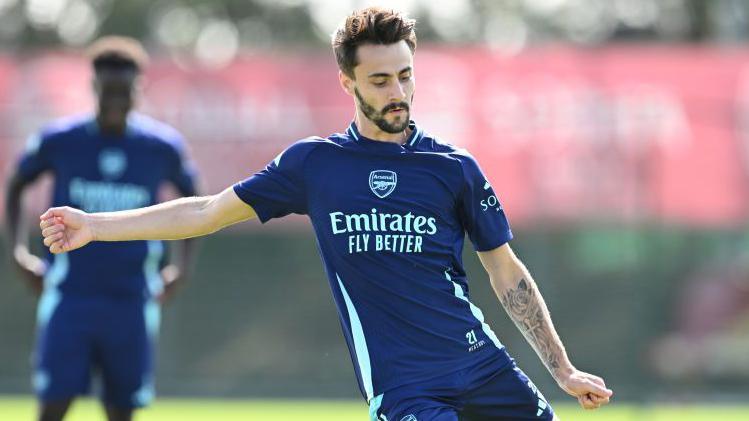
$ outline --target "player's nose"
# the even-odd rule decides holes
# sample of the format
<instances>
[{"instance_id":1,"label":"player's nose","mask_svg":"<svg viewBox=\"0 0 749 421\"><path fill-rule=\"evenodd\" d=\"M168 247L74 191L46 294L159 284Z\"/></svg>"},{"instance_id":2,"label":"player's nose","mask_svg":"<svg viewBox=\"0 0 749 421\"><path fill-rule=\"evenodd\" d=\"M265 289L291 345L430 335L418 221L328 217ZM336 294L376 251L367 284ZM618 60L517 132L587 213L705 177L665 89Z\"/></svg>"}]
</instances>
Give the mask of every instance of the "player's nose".
<instances>
[{"instance_id":1,"label":"player's nose","mask_svg":"<svg viewBox=\"0 0 749 421\"><path fill-rule=\"evenodd\" d=\"M392 87L389 93L390 95L389 102L402 102L406 96L406 92L404 86L400 82L392 84L393 88Z\"/></svg>"}]
</instances>

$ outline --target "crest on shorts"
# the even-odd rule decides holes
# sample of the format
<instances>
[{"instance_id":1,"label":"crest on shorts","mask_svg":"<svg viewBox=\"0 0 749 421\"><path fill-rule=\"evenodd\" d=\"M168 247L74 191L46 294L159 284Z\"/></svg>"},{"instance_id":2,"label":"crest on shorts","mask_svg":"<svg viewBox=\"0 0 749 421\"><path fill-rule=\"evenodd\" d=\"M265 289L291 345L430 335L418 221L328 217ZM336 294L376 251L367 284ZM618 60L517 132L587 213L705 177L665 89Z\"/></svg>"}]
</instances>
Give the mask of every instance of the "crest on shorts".
<instances>
[{"instance_id":1,"label":"crest on shorts","mask_svg":"<svg viewBox=\"0 0 749 421\"><path fill-rule=\"evenodd\" d=\"M411 414L409 414L401 419L401 421L418 421L415 415Z\"/></svg>"},{"instance_id":2,"label":"crest on shorts","mask_svg":"<svg viewBox=\"0 0 749 421\"><path fill-rule=\"evenodd\" d=\"M99 155L98 162L100 173L104 178L109 180L116 179L122 176L127 167L127 158L125 154L122 150L113 148L108 148L101 151Z\"/></svg>"},{"instance_id":3,"label":"crest on shorts","mask_svg":"<svg viewBox=\"0 0 749 421\"><path fill-rule=\"evenodd\" d=\"M394 171L386 170L375 170L370 173L369 180L369 186L373 193L380 198L385 198L393 192L397 184L397 175Z\"/></svg>"}]
</instances>

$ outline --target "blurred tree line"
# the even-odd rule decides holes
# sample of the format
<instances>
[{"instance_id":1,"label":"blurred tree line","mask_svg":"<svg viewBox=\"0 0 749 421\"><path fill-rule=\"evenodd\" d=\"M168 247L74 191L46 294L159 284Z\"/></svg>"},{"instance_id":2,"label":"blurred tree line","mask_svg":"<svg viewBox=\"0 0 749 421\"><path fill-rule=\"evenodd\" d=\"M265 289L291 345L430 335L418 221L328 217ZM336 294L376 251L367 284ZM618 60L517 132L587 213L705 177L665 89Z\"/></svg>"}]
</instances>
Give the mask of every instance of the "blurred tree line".
<instances>
[{"instance_id":1,"label":"blurred tree line","mask_svg":"<svg viewBox=\"0 0 749 421\"><path fill-rule=\"evenodd\" d=\"M150 48L172 53L206 55L218 47L219 55L230 56L238 51L304 47L325 47L329 41L329 35L345 15L353 9L373 4L378 4L406 11L418 20L420 39L425 42L458 43L481 43L513 53L529 45L558 42L592 45L616 41L663 42L742 42L749 36L749 0L425 0L155 0L0 0L0 49L6 52L25 51L29 48L85 45L98 35L111 34L131 35L145 41Z\"/></svg>"}]
</instances>

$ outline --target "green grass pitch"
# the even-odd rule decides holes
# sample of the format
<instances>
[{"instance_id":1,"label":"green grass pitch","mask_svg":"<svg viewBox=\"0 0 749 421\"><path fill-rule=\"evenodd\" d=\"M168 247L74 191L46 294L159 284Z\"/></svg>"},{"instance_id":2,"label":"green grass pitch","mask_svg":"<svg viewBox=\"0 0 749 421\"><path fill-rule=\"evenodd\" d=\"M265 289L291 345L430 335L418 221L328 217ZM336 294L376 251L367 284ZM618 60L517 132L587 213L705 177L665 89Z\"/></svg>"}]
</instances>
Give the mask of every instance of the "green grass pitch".
<instances>
[{"instance_id":1,"label":"green grass pitch","mask_svg":"<svg viewBox=\"0 0 749 421\"><path fill-rule=\"evenodd\" d=\"M255 420L279 421L294 420L317 421L368 421L368 410L362 402L342 401L266 400L220 400L198 399L170 399L164 398L156 401L152 407L138 412L135 421L193 421L211 419L224 421ZM557 412L563 420L582 421L592 420L603 421L694 421L711 420L730 421L749 420L749 406L683 406L666 405L642 407L615 403L607 407L596 411L585 411L571 404L554 404ZM35 401L29 397L0 396L0 420L33 420L35 416ZM81 399L76 402L65 421L97 421L103 419L103 414L97 402L90 399Z\"/></svg>"}]
</instances>

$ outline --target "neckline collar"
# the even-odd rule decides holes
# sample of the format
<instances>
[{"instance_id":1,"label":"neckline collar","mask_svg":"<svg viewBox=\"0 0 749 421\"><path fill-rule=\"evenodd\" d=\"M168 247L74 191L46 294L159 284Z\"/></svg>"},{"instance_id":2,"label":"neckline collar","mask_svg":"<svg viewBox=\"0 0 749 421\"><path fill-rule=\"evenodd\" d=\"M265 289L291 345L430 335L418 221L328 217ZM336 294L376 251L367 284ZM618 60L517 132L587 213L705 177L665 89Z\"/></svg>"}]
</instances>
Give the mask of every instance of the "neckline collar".
<instances>
[{"instance_id":1,"label":"neckline collar","mask_svg":"<svg viewBox=\"0 0 749 421\"><path fill-rule=\"evenodd\" d=\"M407 150L414 150L419 143L423 136L423 132L417 124L412 120L410 120L408 127L411 131L411 133L403 144L396 143L371 139L364 136L360 133L356 124L353 120L345 132L354 139L358 144L370 146L385 150L394 150L398 151Z\"/></svg>"},{"instance_id":2,"label":"neckline collar","mask_svg":"<svg viewBox=\"0 0 749 421\"><path fill-rule=\"evenodd\" d=\"M87 123L85 126L87 131L89 135L103 137L101 138L116 139L122 139L133 136L134 130L133 120L135 117L133 111L127 116L125 129L123 135L118 135L106 134L102 132L98 124L96 114L92 114L89 118Z\"/></svg>"}]
</instances>

